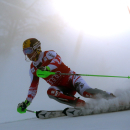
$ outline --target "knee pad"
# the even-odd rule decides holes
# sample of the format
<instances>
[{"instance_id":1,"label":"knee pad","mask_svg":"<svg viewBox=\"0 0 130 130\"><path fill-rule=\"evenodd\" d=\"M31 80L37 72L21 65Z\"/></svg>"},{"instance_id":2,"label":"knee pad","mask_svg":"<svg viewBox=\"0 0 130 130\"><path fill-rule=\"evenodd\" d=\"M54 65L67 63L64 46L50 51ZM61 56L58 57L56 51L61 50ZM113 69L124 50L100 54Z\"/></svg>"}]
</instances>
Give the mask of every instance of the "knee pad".
<instances>
[{"instance_id":1,"label":"knee pad","mask_svg":"<svg viewBox=\"0 0 130 130\"><path fill-rule=\"evenodd\" d=\"M57 97L61 94L60 93L59 91L54 89L55 88L52 88L48 89L47 93L50 98Z\"/></svg>"}]
</instances>

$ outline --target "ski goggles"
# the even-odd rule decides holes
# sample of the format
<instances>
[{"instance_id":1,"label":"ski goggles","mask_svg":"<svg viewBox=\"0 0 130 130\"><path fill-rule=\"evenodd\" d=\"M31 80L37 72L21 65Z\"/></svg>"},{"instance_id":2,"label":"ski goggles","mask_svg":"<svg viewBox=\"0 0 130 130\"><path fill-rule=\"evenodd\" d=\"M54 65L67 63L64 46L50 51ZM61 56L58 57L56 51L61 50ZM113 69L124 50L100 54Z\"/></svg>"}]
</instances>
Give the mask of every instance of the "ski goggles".
<instances>
[{"instance_id":1,"label":"ski goggles","mask_svg":"<svg viewBox=\"0 0 130 130\"><path fill-rule=\"evenodd\" d=\"M25 55L33 53L33 51L34 51L32 47L28 47L28 48L23 49L23 52Z\"/></svg>"}]
</instances>

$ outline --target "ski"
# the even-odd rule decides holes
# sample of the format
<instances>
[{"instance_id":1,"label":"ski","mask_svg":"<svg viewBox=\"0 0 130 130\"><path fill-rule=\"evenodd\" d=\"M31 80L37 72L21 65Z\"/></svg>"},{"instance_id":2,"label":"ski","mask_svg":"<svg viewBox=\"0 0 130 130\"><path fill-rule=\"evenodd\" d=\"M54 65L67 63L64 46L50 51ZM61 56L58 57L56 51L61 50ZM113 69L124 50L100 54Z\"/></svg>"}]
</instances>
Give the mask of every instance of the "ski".
<instances>
[{"instance_id":1,"label":"ski","mask_svg":"<svg viewBox=\"0 0 130 130\"><path fill-rule=\"evenodd\" d=\"M63 111L63 112L65 115L70 117L83 116L97 114L105 113L116 112L130 110L130 104L128 105L124 105L126 106L121 105L117 107L116 106L112 106L108 108L110 109L105 109L99 108L101 109L96 109L96 107L94 108L65 108Z\"/></svg>"},{"instance_id":2,"label":"ski","mask_svg":"<svg viewBox=\"0 0 130 130\"><path fill-rule=\"evenodd\" d=\"M84 116L98 114L107 113L116 112L130 110L130 104L126 105L122 105L118 106L118 107L114 105L115 106L111 106L108 108L104 108L100 107L100 109L98 106L98 109L95 105L95 107L88 106L87 108L76 108L72 107L66 108L63 110L55 110L51 111L43 110L38 111L34 112L36 111L26 110L29 112L35 113L37 118L42 119L54 118L59 117L67 116L69 117Z\"/></svg>"},{"instance_id":3,"label":"ski","mask_svg":"<svg viewBox=\"0 0 130 130\"><path fill-rule=\"evenodd\" d=\"M58 110L50 111L42 110L40 111L36 111L36 117L40 119L44 119L53 118L65 116L65 114L61 112L64 110Z\"/></svg>"}]
</instances>

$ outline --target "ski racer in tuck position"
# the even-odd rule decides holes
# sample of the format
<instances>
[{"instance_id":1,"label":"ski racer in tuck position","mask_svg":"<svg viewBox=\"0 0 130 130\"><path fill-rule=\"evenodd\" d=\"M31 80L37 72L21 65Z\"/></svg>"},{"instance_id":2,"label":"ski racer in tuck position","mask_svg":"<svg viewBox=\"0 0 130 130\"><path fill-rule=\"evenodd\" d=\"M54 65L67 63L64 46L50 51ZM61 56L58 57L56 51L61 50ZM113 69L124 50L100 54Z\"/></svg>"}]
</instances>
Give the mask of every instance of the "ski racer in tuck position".
<instances>
[{"instance_id":1,"label":"ski racer in tuck position","mask_svg":"<svg viewBox=\"0 0 130 130\"><path fill-rule=\"evenodd\" d=\"M18 104L17 109L18 112L21 113L26 113L27 109L27 108L31 103L37 92L39 81L40 76L37 76L37 71L39 70L43 72L44 78L43 78L50 86L48 90L47 91L48 96L53 99L61 103L63 103L70 106L77 107L85 107L86 104L85 101L75 97L76 92L77 92L82 96L86 98L96 98L96 95L99 95L100 93L101 97L106 99L113 98L114 96L112 93L106 92L96 88L97 89L94 89L90 87L89 86L81 76L75 75L50 75L48 76L44 75L44 72L48 71L52 72L63 73L68 73L75 74L75 72L68 67L68 66L64 64L61 58L55 51L51 50L42 52L41 49L41 43L35 38L31 38L26 40L23 42L23 51L25 56L25 60L29 60L32 61L31 66L30 64L30 69L29 73L31 78L31 82L26 100L23 102Z\"/></svg>"}]
</instances>

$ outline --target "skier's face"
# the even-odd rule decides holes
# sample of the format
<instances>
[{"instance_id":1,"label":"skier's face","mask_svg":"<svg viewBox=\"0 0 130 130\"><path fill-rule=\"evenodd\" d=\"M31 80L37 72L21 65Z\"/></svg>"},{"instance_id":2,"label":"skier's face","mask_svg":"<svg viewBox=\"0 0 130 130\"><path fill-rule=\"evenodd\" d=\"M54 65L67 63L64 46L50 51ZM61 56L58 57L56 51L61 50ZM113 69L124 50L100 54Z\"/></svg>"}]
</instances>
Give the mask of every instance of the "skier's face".
<instances>
[{"instance_id":1,"label":"skier's face","mask_svg":"<svg viewBox=\"0 0 130 130\"><path fill-rule=\"evenodd\" d=\"M34 51L33 53L29 54L27 54L27 56L31 61L35 61L36 60L37 52Z\"/></svg>"}]
</instances>

